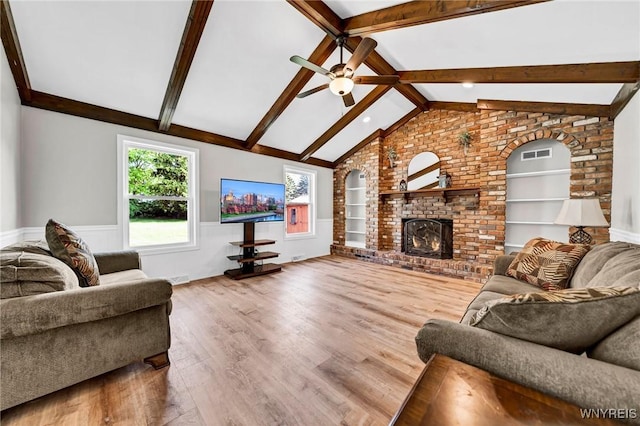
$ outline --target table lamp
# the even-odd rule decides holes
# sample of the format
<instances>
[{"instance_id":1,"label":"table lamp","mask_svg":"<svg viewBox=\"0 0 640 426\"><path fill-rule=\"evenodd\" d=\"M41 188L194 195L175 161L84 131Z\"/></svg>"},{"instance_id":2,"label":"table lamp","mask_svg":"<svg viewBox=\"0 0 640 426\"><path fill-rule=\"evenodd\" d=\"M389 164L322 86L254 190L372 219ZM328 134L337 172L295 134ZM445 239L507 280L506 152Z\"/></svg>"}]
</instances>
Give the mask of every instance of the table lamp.
<instances>
[{"instance_id":1,"label":"table lamp","mask_svg":"<svg viewBox=\"0 0 640 426\"><path fill-rule=\"evenodd\" d=\"M564 200L562 207L559 214L554 223L561 225L570 225L579 229L570 236L569 243L584 244L591 244L592 238L584 229L584 227L605 227L609 225L602 212L600 205L599 200L594 198L588 199L574 199Z\"/></svg>"}]
</instances>

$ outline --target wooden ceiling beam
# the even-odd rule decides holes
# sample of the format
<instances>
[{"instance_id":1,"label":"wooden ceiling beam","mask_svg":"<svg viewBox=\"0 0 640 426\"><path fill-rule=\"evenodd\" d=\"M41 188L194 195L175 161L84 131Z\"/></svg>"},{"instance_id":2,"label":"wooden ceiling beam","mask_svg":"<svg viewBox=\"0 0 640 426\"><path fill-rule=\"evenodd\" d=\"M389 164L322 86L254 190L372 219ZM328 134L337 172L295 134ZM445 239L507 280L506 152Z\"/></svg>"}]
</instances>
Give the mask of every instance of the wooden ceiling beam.
<instances>
[{"instance_id":1,"label":"wooden ceiling beam","mask_svg":"<svg viewBox=\"0 0 640 426\"><path fill-rule=\"evenodd\" d=\"M299 161L305 161L309 159L313 153L317 151L323 146L332 138L386 93L391 89L391 86L376 86L365 98L349 109L347 113L340 118L337 122L326 131L299 155Z\"/></svg>"},{"instance_id":2,"label":"wooden ceiling beam","mask_svg":"<svg viewBox=\"0 0 640 426\"><path fill-rule=\"evenodd\" d=\"M375 50L365 59L364 64L379 75L396 75L397 71L377 52ZM396 84L394 87L412 103L423 110L427 108L429 101L418 91L413 86L405 84ZM362 37L349 37L345 42L345 47L351 52L353 52L362 40Z\"/></svg>"},{"instance_id":3,"label":"wooden ceiling beam","mask_svg":"<svg viewBox=\"0 0 640 426\"><path fill-rule=\"evenodd\" d=\"M189 14L183 33L170 78L160 112L158 122L159 129L163 131L169 129L176 108L198 46L201 37L213 4L213 0L193 0Z\"/></svg>"},{"instance_id":4,"label":"wooden ceiling beam","mask_svg":"<svg viewBox=\"0 0 640 426\"><path fill-rule=\"evenodd\" d=\"M634 83L640 80L640 61L595 63L556 65L519 66L480 68L401 71L398 74L402 83L460 83L464 82L483 83Z\"/></svg>"},{"instance_id":5,"label":"wooden ceiling beam","mask_svg":"<svg viewBox=\"0 0 640 426\"><path fill-rule=\"evenodd\" d=\"M477 103L452 102L436 101L431 101L429 104L429 110L435 109L438 110L448 110L466 112L478 112Z\"/></svg>"},{"instance_id":6,"label":"wooden ceiling beam","mask_svg":"<svg viewBox=\"0 0 640 426\"><path fill-rule=\"evenodd\" d=\"M350 36L362 36L376 32L391 30L479 14L544 2L549 0L533 0L529 1L523 0L510 1L500 0L450 0L441 2L431 1L413 1L354 16L344 20L344 32Z\"/></svg>"},{"instance_id":7,"label":"wooden ceiling beam","mask_svg":"<svg viewBox=\"0 0 640 426\"><path fill-rule=\"evenodd\" d=\"M29 101L31 94L31 88L29 79L16 30L10 6L7 0L0 1L0 35L18 92L20 98L22 102Z\"/></svg>"},{"instance_id":8,"label":"wooden ceiling beam","mask_svg":"<svg viewBox=\"0 0 640 426\"><path fill-rule=\"evenodd\" d=\"M377 129L351 149L333 162L331 167L335 168L344 161L376 139L379 138L384 137L383 133L385 132L381 129Z\"/></svg>"},{"instance_id":9,"label":"wooden ceiling beam","mask_svg":"<svg viewBox=\"0 0 640 426\"><path fill-rule=\"evenodd\" d=\"M615 97L610 106L609 119L614 120L617 116L640 88L640 81L638 81L634 83L625 83Z\"/></svg>"},{"instance_id":10,"label":"wooden ceiling beam","mask_svg":"<svg viewBox=\"0 0 640 426\"><path fill-rule=\"evenodd\" d=\"M516 111L529 112L541 112L554 114L577 115L604 117L608 117L610 109L610 105L588 104L564 103L540 102L505 101L497 100L484 100L480 99L477 103L477 109L484 110Z\"/></svg>"},{"instance_id":11,"label":"wooden ceiling beam","mask_svg":"<svg viewBox=\"0 0 640 426\"><path fill-rule=\"evenodd\" d=\"M247 149L253 149L268 129L278 118L291 103L315 74L314 72L303 67L300 69L269 110L250 134L246 141L246 145ZM311 62L322 66L336 48L337 46L333 39L327 35L323 39L308 59Z\"/></svg>"},{"instance_id":12,"label":"wooden ceiling beam","mask_svg":"<svg viewBox=\"0 0 640 426\"><path fill-rule=\"evenodd\" d=\"M441 164L439 160L437 162L417 172L412 174L407 177L407 182L409 182L427 174L436 170L440 168Z\"/></svg>"},{"instance_id":13,"label":"wooden ceiling beam","mask_svg":"<svg viewBox=\"0 0 640 426\"><path fill-rule=\"evenodd\" d=\"M287 0L287 2L295 8L312 22L334 39L343 34L343 23L341 18L330 8L322 1L318 0Z\"/></svg>"}]
</instances>

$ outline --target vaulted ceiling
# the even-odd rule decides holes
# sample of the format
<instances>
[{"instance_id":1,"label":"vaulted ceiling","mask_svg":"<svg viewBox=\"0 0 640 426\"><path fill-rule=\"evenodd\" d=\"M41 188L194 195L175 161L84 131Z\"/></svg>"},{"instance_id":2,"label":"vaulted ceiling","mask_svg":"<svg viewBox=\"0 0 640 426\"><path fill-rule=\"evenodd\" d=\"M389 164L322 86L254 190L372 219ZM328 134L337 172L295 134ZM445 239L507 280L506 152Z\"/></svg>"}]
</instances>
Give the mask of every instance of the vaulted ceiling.
<instances>
[{"instance_id":1,"label":"vaulted ceiling","mask_svg":"<svg viewBox=\"0 0 640 426\"><path fill-rule=\"evenodd\" d=\"M278 1L32 1L2 0L2 40L23 105L31 106L332 168L361 145L391 132L421 112L433 108L473 111L480 109L524 110L614 117L640 86L640 1L510 0L465 0L400 2L389 0L367 1ZM335 38L345 34L345 62L365 36L376 40L377 48L356 71L356 76L399 75L400 83L384 86L357 84L353 91L356 104L347 108L340 97L325 90L300 99L295 95L328 82L328 78L291 63L289 58L295 54L327 69L340 62ZM462 82L474 82L473 88L462 87Z\"/></svg>"}]
</instances>

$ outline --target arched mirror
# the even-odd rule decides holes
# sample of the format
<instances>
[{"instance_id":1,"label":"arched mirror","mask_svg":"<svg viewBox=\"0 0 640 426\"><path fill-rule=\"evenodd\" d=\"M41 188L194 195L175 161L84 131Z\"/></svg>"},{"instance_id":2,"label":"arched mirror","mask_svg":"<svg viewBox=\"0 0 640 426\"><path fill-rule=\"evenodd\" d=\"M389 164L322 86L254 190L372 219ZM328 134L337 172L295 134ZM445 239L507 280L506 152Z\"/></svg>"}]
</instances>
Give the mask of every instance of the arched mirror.
<instances>
[{"instance_id":1,"label":"arched mirror","mask_svg":"<svg viewBox=\"0 0 640 426\"><path fill-rule=\"evenodd\" d=\"M437 155L431 152L423 152L413 157L408 167L407 190L413 190L434 188L438 186L438 180L440 173L440 161Z\"/></svg>"}]
</instances>

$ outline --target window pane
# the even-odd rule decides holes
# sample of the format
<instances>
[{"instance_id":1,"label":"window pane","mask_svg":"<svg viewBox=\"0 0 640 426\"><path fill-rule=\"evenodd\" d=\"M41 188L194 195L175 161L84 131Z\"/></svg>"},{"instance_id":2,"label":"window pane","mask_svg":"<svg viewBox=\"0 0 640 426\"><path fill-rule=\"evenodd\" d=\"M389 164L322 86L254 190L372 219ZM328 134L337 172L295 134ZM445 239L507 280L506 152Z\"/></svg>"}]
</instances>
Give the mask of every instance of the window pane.
<instances>
[{"instance_id":1,"label":"window pane","mask_svg":"<svg viewBox=\"0 0 640 426\"><path fill-rule=\"evenodd\" d=\"M309 174L290 172L286 172L286 183L287 225L286 234L306 233L310 232L310 178Z\"/></svg>"},{"instance_id":2,"label":"window pane","mask_svg":"<svg viewBox=\"0 0 640 426\"><path fill-rule=\"evenodd\" d=\"M186 197L188 194L188 160L186 156L166 153L146 149L134 148L130 148L128 152L129 170L129 194L138 195L167 196L179 196Z\"/></svg>"},{"instance_id":3,"label":"window pane","mask_svg":"<svg viewBox=\"0 0 640 426\"><path fill-rule=\"evenodd\" d=\"M129 200L129 246L133 247L153 245L183 243L189 242L189 230L187 218L187 211L188 205L187 201L159 200Z\"/></svg>"}]
</instances>

